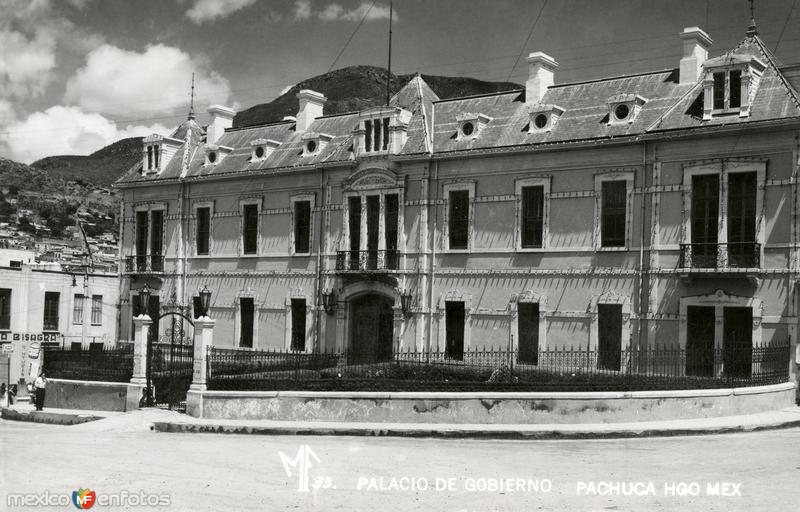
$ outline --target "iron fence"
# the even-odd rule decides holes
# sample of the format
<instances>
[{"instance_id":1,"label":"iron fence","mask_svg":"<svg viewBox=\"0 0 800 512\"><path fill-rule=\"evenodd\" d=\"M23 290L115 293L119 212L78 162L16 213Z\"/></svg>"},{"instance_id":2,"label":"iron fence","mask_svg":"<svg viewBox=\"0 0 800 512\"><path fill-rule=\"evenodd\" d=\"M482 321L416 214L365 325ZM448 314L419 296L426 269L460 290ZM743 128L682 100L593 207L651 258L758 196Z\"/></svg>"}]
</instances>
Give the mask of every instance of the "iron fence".
<instances>
[{"instance_id":1,"label":"iron fence","mask_svg":"<svg viewBox=\"0 0 800 512\"><path fill-rule=\"evenodd\" d=\"M402 350L387 356L349 351L330 353L301 353L282 350L255 351L212 347L208 354L207 379L210 390L275 390L488 391L621 391L740 387L787 382L789 378L789 344L771 345L755 345L751 351L730 354L721 349L714 351L713 358L702 365L687 364L686 350L677 347L619 350L610 356L602 351L577 348L562 348L522 354L514 350L494 349L468 350L455 357L447 352Z\"/></svg>"},{"instance_id":2,"label":"iron fence","mask_svg":"<svg viewBox=\"0 0 800 512\"><path fill-rule=\"evenodd\" d=\"M123 344L116 346L89 347L75 348L49 347L45 346L43 352L43 370L49 378L114 382L129 382L133 373L133 344Z\"/></svg>"},{"instance_id":3,"label":"iron fence","mask_svg":"<svg viewBox=\"0 0 800 512\"><path fill-rule=\"evenodd\" d=\"M731 243L693 243L680 245L680 255L679 268L723 269L728 268L760 268L760 261L761 245L754 242L733 242Z\"/></svg>"}]
</instances>

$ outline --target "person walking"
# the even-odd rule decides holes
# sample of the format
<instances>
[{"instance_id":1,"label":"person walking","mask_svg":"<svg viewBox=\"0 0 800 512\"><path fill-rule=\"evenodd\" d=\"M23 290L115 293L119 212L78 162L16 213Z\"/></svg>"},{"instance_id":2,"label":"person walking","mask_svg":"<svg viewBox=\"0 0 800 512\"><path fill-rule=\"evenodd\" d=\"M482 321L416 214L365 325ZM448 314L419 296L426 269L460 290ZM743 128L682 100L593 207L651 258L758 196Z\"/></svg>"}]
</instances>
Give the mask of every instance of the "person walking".
<instances>
[{"instance_id":1,"label":"person walking","mask_svg":"<svg viewBox=\"0 0 800 512\"><path fill-rule=\"evenodd\" d=\"M7 398L8 400L6 385L5 383L0 383L0 407L7 407L8 405Z\"/></svg>"},{"instance_id":2,"label":"person walking","mask_svg":"<svg viewBox=\"0 0 800 512\"><path fill-rule=\"evenodd\" d=\"M45 393L47 382L44 372L41 372L34 382L34 393L35 407L37 411L42 411L45 399Z\"/></svg>"}]
</instances>

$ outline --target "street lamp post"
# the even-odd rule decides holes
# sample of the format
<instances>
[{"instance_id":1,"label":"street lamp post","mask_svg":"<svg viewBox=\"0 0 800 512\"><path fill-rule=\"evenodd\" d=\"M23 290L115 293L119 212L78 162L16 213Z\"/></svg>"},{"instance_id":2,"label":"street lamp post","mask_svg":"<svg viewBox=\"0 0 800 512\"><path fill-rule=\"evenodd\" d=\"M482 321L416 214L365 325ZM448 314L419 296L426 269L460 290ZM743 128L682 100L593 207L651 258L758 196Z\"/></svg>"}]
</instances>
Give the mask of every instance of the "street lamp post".
<instances>
[{"instance_id":1,"label":"street lamp post","mask_svg":"<svg viewBox=\"0 0 800 512\"><path fill-rule=\"evenodd\" d=\"M145 373L146 379L143 399L145 407L152 407L154 403L151 372L152 362L152 338L148 329L148 339L144 340L146 348L146 369ZM149 314L149 303L151 292L149 287L146 283L143 287L139 289L138 294L140 306L140 316L144 316L150 319Z\"/></svg>"},{"instance_id":2,"label":"street lamp post","mask_svg":"<svg viewBox=\"0 0 800 512\"><path fill-rule=\"evenodd\" d=\"M200 316L205 318L208 314L210 303L210 299L211 293L205 284L203 288L199 293L201 309Z\"/></svg>"}]
</instances>

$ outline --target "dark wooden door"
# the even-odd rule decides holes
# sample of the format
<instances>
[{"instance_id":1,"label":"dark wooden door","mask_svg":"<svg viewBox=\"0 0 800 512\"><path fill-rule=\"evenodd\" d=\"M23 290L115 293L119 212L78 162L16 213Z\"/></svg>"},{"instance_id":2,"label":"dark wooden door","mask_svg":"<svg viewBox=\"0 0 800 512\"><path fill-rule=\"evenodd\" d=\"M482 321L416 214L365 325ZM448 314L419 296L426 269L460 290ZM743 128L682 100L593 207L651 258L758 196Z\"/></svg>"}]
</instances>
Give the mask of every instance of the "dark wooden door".
<instances>
[{"instance_id":1,"label":"dark wooden door","mask_svg":"<svg viewBox=\"0 0 800 512\"><path fill-rule=\"evenodd\" d=\"M539 336L539 324L540 320L538 303L518 303L518 332L519 360L520 362L534 365L538 364Z\"/></svg>"},{"instance_id":2,"label":"dark wooden door","mask_svg":"<svg viewBox=\"0 0 800 512\"><path fill-rule=\"evenodd\" d=\"M714 373L714 348L715 326L715 308L711 306L688 306L687 312L686 375L695 376L711 377Z\"/></svg>"},{"instance_id":3,"label":"dark wooden door","mask_svg":"<svg viewBox=\"0 0 800 512\"><path fill-rule=\"evenodd\" d=\"M351 352L354 357L358 358L383 360L391 357L393 345L393 304L391 299L377 295L367 295L353 300L351 304Z\"/></svg>"},{"instance_id":4,"label":"dark wooden door","mask_svg":"<svg viewBox=\"0 0 800 512\"><path fill-rule=\"evenodd\" d=\"M446 301L446 345L445 349L446 353L446 357L457 359L463 359L464 345L464 323L465 315L463 302L456 302Z\"/></svg>"},{"instance_id":5,"label":"dark wooden door","mask_svg":"<svg viewBox=\"0 0 800 512\"><path fill-rule=\"evenodd\" d=\"M725 307L723 313L723 366L726 376L734 378L747 378L751 377L752 353L752 309L748 307Z\"/></svg>"},{"instance_id":6,"label":"dark wooden door","mask_svg":"<svg viewBox=\"0 0 800 512\"><path fill-rule=\"evenodd\" d=\"M598 368L610 370L620 370L621 356L622 326L622 306L618 304L598 304Z\"/></svg>"}]
</instances>

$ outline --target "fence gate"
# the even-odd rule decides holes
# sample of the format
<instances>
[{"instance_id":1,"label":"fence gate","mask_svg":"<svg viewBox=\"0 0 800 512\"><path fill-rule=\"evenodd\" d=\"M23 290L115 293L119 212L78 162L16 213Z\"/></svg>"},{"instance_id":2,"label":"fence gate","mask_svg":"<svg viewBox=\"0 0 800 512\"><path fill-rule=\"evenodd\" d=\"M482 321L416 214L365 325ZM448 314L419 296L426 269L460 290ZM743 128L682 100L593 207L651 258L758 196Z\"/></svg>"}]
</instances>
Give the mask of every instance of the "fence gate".
<instances>
[{"instance_id":1,"label":"fence gate","mask_svg":"<svg viewBox=\"0 0 800 512\"><path fill-rule=\"evenodd\" d=\"M158 325L167 325L158 338L152 337L148 340L147 355L147 384L152 393L152 405L163 408L185 411L187 392L191 384L193 376L194 338L194 325L190 318L176 311L170 311L160 315ZM167 322L162 323L161 319L168 317Z\"/></svg>"}]
</instances>

